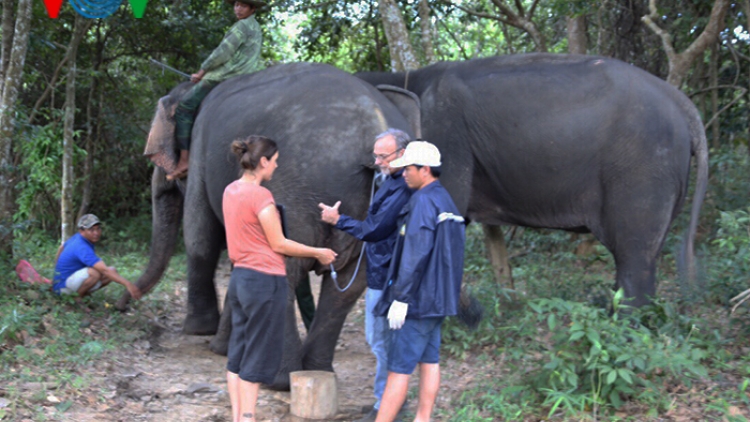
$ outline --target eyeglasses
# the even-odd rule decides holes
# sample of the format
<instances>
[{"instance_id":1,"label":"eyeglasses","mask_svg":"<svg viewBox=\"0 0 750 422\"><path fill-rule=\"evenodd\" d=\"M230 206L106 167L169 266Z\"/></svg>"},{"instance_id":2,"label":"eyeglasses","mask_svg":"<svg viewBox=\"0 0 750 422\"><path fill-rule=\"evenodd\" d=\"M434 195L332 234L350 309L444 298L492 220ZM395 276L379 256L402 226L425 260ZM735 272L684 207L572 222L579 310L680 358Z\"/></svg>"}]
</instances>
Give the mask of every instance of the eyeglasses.
<instances>
[{"instance_id":1,"label":"eyeglasses","mask_svg":"<svg viewBox=\"0 0 750 422\"><path fill-rule=\"evenodd\" d=\"M382 162L383 161L387 160L388 158L402 150L404 148L398 148L398 149L388 154L373 154L372 157L376 162L379 158Z\"/></svg>"}]
</instances>

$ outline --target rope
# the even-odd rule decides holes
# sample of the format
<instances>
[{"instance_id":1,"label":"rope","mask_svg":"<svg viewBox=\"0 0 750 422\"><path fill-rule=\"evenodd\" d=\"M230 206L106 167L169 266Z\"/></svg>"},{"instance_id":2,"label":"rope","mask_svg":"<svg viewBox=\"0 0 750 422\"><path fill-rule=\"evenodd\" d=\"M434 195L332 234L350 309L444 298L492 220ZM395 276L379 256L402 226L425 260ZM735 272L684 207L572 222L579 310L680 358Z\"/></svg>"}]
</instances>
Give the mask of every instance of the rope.
<instances>
[{"instance_id":1,"label":"rope","mask_svg":"<svg viewBox=\"0 0 750 422\"><path fill-rule=\"evenodd\" d=\"M357 263L355 270L348 283L344 288L340 287L337 280L337 273L332 263L330 265L331 272L330 273L334 285L339 292L344 293L350 288L354 281L359 271L362 259L367 242L363 242ZM371 187L370 204L371 206L374 195L375 182L376 176L374 175Z\"/></svg>"}]
</instances>

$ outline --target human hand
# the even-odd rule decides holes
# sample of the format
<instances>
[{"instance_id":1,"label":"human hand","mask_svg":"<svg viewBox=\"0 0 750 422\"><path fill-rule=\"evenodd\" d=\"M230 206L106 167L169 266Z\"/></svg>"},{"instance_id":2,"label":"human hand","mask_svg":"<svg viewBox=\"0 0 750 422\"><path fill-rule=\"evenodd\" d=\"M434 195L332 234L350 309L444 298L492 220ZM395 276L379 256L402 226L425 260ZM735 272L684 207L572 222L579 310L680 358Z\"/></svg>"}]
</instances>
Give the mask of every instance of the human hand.
<instances>
[{"instance_id":1,"label":"human hand","mask_svg":"<svg viewBox=\"0 0 750 422\"><path fill-rule=\"evenodd\" d=\"M336 257L337 257L337 253L331 249L325 248L319 248L319 253L316 259L323 265L329 265L334 262Z\"/></svg>"},{"instance_id":2,"label":"human hand","mask_svg":"<svg viewBox=\"0 0 750 422\"><path fill-rule=\"evenodd\" d=\"M203 79L204 74L205 76L205 71L201 69L199 72L192 74L190 78L191 82L196 83Z\"/></svg>"},{"instance_id":3,"label":"human hand","mask_svg":"<svg viewBox=\"0 0 750 422\"><path fill-rule=\"evenodd\" d=\"M129 283L126 287L132 298L138 300L142 297L142 293L138 287L131 283Z\"/></svg>"},{"instance_id":4,"label":"human hand","mask_svg":"<svg viewBox=\"0 0 750 422\"><path fill-rule=\"evenodd\" d=\"M333 225L337 224L338 220L339 220L340 216L338 209L341 204L341 201L337 201L332 208L331 207L322 203L317 204L321 210L321 220L329 224Z\"/></svg>"},{"instance_id":5,"label":"human hand","mask_svg":"<svg viewBox=\"0 0 750 422\"><path fill-rule=\"evenodd\" d=\"M408 305L409 304L397 301L393 301L389 309L388 313L387 318L389 322L390 329L395 330L401 329L404 324L406 316L408 309Z\"/></svg>"}]
</instances>

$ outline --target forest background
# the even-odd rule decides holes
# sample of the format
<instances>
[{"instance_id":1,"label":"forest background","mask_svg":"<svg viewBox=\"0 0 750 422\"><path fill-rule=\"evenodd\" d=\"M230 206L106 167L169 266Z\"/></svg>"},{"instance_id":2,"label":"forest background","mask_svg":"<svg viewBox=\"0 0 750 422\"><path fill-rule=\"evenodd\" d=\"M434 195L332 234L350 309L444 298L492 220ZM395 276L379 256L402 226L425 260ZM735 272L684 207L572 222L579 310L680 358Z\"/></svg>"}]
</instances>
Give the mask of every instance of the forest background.
<instances>
[{"instance_id":1,"label":"forest background","mask_svg":"<svg viewBox=\"0 0 750 422\"><path fill-rule=\"evenodd\" d=\"M279 0L258 16L264 35L262 56L267 65L300 61L326 63L347 71L394 71L418 68L442 60L466 60L488 56L534 52L591 54L618 58L671 82L692 98L703 116L711 150L711 176L708 196L702 213L697 248L703 259L701 284L681 287L673 299L677 312L664 303L660 313L664 321L674 322L678 315L702 318L696 303L710 303L722 312L730 308L730 298L749 287L750 203L748 123L750 92L750 0L510 0L322 0L311 1ZM58 19L50 19L41 0L2 0L0 81L0 285L15 285L12 269L17 260L51 250L74 231L74 222L82 213L95 213L108 225L110 253L141 253L143 258L132 266L144 265L150 234L150 182L152 165L141 155L157 100L183 79L150 63L152 58L188 73L194 73L235 20L229 5L219 0L151 0L142 18L136 19L125 0L116 13L104 19L80 18L66 1ZM571 263L569 269L602 262L597 280L611 284L614 265L606 252L589 239L539 231L509 229L506 234L515 275L523 281L529 297L587 299L580 291L591 280L582 275L572 284L534 288L534 282L559 277L559 271L551 275L528 260L540 254ZM624 372L597 370L616 395L596 393L594 403L573 401L578 383L564 377L571 373L551 368L562 380L560 384L534 390L551 414L563 408L588 411L594 406L618 408L618 399L632 397L628 373L640 364L623 357ZM730 417L736 402L748 404L747 388L750 366L745 358L748 344L733 339L748 326L723 313L717 324L720 341L714 347L734 342L737 348L722 364L736 357L743 363L732 370L741 384L716 414ZM458 355L492 342L457 330L448 346ZM659 277L674 280L672 249L685 225L683 213L671 235L664 253L667 270ZM562 311L559 303L536 303L525 316L564 313L570 322L572 310ZM484 261L469 261L466 272L482 280L493 274ZM7 325L0 324L0 352L14 348ZM680 320L688 332L673 335L695 340L690 323ZM508 315L499 311L485 324L500 324ZM572 258L568 253L589 249L590 258ZM705 363L706 355L690 357L698 364ZM550 331L557 325L545 319Z\"/></svg>"}]
</instances>

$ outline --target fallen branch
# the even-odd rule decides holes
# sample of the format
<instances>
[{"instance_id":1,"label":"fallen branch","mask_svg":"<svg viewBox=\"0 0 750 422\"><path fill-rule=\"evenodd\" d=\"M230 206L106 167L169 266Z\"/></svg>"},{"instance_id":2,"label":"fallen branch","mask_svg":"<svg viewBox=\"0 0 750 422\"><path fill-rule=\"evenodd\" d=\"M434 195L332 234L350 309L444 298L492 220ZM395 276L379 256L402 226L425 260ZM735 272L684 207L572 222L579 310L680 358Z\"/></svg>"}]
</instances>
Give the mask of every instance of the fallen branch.
<instances>
[{"instance_id":1,"label":"fallen branch","mask_svg":"<svg viewBox=\"0 0 750 422\"><path fill-rule=\"evenodd\" d=\"M733 302L737 300L739 300L740 301L736 304L735 304L731 311L732 315L738 307L743 303L749 299L750 299L750 289L748 289L729 300L731 301L729 302Z\"/></svg>"}]
</instances>

